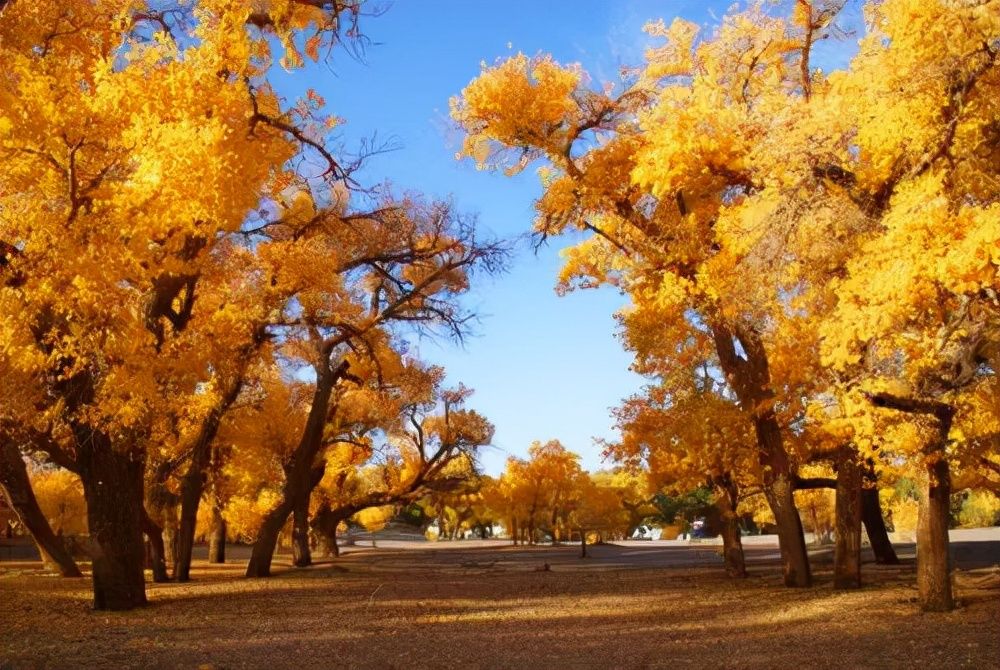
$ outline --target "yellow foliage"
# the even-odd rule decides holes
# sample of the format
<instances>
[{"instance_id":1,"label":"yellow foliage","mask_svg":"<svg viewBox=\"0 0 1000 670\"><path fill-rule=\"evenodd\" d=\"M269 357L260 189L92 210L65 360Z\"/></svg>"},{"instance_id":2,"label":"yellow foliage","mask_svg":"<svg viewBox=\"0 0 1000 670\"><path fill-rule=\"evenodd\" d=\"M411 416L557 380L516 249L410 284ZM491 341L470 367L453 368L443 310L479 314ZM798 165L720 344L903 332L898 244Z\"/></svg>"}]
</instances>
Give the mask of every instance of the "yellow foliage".
<instances>
[{"instance_id":1,"label":"yellow foliage","mask_svg":"<svg viewBox=\"0 0 1000 670\"><path fill-rule=\"evenodd\" d=\"M392 506L385 506L381 507L374 507L368 508L359 512L354 516L354 520L360 524L369 532L375 532L382 529L391 519L395 513L395 508Z\"/></svg>"},{"instance_id":2,"label":"yellow foliage","mask_svg":"<svg viewBox=\"0 0 1000 670\"><path fill-rule=\"evenodd\" d=\"M247 542L255 542L264 517L278 500L277 493L265 490L253 498L237 496L230 499L224 513L224 517L227 523L227 531L230 536L240 541Z\"/></svg>"},{"instance_id":3,"label":"yellow foliage","mask_svg":"<svg viewBox=\"0 0 1000 670\"><path fill-rule=\"evenodd\" d=\"M64 469L40 469L30 473L31 485L38 503L50 526L57 535L82 535L87 533L87 511L82 484L78 476Z\"/></svg>"},{"instance_id":4,"label":"yellow foliage","mask_svg":"<svg viewBox=\"0 0 1000 670\"><path fill-rule=\"evenodd\" d=\"M1000 497L994 493L982 491L970 491L963 504L958 516L958 522L962 527L971 528L995 526L1000 524Z\"/></svg>"}]
</instances>

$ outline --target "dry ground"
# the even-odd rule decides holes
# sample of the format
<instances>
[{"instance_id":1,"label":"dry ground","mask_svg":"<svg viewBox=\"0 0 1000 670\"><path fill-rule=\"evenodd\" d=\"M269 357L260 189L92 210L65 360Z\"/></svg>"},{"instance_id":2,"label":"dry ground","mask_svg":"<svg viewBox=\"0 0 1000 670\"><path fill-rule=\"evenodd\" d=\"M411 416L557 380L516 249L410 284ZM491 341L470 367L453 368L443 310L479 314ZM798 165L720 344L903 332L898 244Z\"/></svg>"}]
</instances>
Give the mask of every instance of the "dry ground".
<instances>
[{"instance_id":1,"label":"dry ground","mask_svg":"<svg viewBox=\"0 0 1000 670\"><path fill-rule=\"evenodd\" d=\"M816 587L802 591L781 588L777 568L764 561L747 580L729 581L717 567L647 567L642 549L609 546L594 548L594 559L577 560L574 547L523 549L494 545L469 548L359 551L303 571L277 565L276 576L267 580L242 580L243 561L216 567L196 561L193 584L149 585L150 606L131 613L100 613L89 610L89 582L44 576L33 564L0 564L0 668L125 667L149 668L340 667L389 668L542 668L695 667L714 668L877 667L1000 668L1000 601L995 593L963 594L963 607L949 614L920 614L916 605L912 563L894 569L865 565L866 588L853 592L834 592L828 571L818 567ZM712 548L690 547L703 561Z\"/></svg>"}]
</instances>

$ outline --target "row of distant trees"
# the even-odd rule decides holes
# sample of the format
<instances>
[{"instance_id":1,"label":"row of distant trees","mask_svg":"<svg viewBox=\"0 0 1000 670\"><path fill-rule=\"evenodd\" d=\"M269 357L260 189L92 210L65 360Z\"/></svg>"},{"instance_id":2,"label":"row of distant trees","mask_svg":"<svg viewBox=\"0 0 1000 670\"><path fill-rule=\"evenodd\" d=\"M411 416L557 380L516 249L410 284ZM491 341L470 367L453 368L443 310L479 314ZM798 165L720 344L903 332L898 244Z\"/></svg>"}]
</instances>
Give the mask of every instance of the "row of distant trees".
<instances>
[{"instance_id":1,"label":"row of distant trees","mask_svg":"<svg viewBox=\"0 0 1000 670\"><path fill-rule=\"evenodd\" d=\"M469 461L456 461L449 467L454 478L436 491L421 490L418 499L362 509L340 524L338 531L373 532L394 521L423 533L436 526L433 539L450 540L468 537L492 538L496 532L517 544L575 540L606 541L648 536L654 527L672 534L691 534L694 521L704 520L704 536L719 536L723 521L724 504L708 485L684 492L655 491L644 473L619 469L588 473L578 468L579 456L552 441L533 444L526 459L512 458L499 478L478 473ZM46 520L57 536L74 538L74 547L87 535L86 503L80 478L66 470L43 465L30 472L31 486ZM195 538L212 544L211 560L224 561L226 542L255 543L268 508L258 500L236 495L225 506L207 505L200 508ZM952 494L950 527L973 528L1000 525L1000 498L988 492L964 491ZM796 502L803 516L804 527L818 543L832 542L835 528L835 496L828 488L797 491ZM918 492L915 482L904 478L880 492L888 531L911 532L917 528ZM743 499L737 512L742 534L767 533L774 526L765 502L760 495ZM337 552L336 535L323 535L313 531L308 544L329 555ZM28 533L13 510L5 509L0 521L7 535ZM313 517L329 502L328 493L321 484L310 506ZM292 547L292 524L286 522L279 543Z\"/></svg>"}]
</instances>

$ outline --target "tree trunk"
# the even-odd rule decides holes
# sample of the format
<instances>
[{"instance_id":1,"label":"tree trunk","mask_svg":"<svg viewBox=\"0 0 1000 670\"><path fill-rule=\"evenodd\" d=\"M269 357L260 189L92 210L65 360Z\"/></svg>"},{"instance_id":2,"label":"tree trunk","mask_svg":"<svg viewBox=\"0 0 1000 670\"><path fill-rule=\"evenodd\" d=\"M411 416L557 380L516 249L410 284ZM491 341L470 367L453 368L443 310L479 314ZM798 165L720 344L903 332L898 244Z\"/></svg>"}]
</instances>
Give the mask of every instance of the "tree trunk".
<instances>
[{"instance_id":1,"label":"tree trunk","mask_svg":"<svg viewBox=\"0 0 1000 670\"><path fill-rule=\"evenodd\" d=\"M729 577L742 578L747 576L745 561L738 516L736 512L738 501L738 490L736 485L728 476L722 480L715 483L720 493L716 503L719 509L722 524L721 531L723 542L723 555L726 573Z\"/></svg>"},{"instance_id":2,"label":"tree trunk","mask_svg":"<svg viewBox=\"0 0 1000 670\"><path fill-rule=\"evenodd\" d=\"M951 585L951 573L948 531L950 514L950 478L949 465L942 452L936 452L929 457L933 461L926 463L921 481L922 488L918 514L917 541L917 579L921 608L925 611L949 611L954 608L954 603Z\"/></svg>"},{"instance_id":3,"label":"tree trunk","mask_svg":"<svg viewBox=\"0 0 1000 670\"><path fill-rule=\"evenodd\" d=\"M852 589L861 587L861 501L862 471L852 450L842 456L837 465L835 513L836 525L836 540L834 560L834 587L840 589Z\"/></svg>"},{"instance_id":4,"label":"tree trunk","mask_svg":"<svg viewBox=\"0 0 1000 670\"><path fill-rule=\"evenodd\" d=\"M332 553L334 557L339 557L339 547L337 537L337 531L340 524L356 512L353 508L332 510L327 503L323 503L313 517L311 524L314 532L325 540L327 552Z\"/></svg>"},{"instance_id":5,"label":"tree trunk","mask_svg":"<svg viewBox=\"0 0 1000 670\"><path fill-rule=\"evenodd\" d=\"M309 540L309 496L302 496L295 506L293 512L292 546L293 554L293 564L297 567L306 567L312 564Z\"/></svg>"},{"instance_id":6,"label":"tree trunk","mask_svg":"<svg viewBox=\"0 0 1000 670\"><path fill-rule=\"evenodd\" d=\"M293 535L292 540L293 560L297 560L303 555L297 552L305 551L304 557L311 562L311 553L308 542L308 507L312 492L322 478L326 463L322 462L310 471L306 471L304 480L301 470L290 468L287 474L281 500L265 518L261 531L253 547L250 562L247 569L246 577L270 577L270 567L281 531L290 514L298 511L302 519L303 532L299 536L296 531L297 527L293 519ZM295 565L302 568L309 562Z\"/></svg>"},{"instance_id":7,"label":"tree trunk","mask_svg":"<svg viewBox=\"0 0 1000 670\"><path fill-rule=\"evenodd\" d=\"M198 511L207 480L208 470L212 457L212 447L225 414L240 395L243 385L243 373L256 347L262 340L259 333L254 340L253 347L244 352L236 377L231 380L224 395L203 422L195 439L190 462L181 484L181 511L177 539L177 557L175 567L175 576L178 581L188 581L190 577L190 570L195 537Z\"/></svg>"},{"instance_id":8,"label":"tree trunk","mask_svg":"<svg viewBox=\"0 0 1000 670\"><path fill-rule=\"evenodd\" d=\"M178 573L180 551L179 544L179 527L177 519L177 510L176 506L171 506L166 511L163 528L163 538L166 560L171 567L175 578L177 577ZM182 579L178 581L186 581L186 579Z\"/></svg>"},{"instance_id":9,"label":"tree trunk","mask_svg":"<svg viewBox=\"0 0 1000 670\"><path fill-rule=\"evenodd\" d=\"M212 506L212 525L209 537L208 562L211 564L225 564L227 526L217 499Z\"/></svg>"},{"instance_id":10,"label":"tree trunk","mask_svg":"<svg viewBox=\"0 0 1000 670\"><path fill-rule=\"evenodd\" d=\"M738 521L734 516L724 520L722 528L723 549L725 568L728 577L743 578L747 576L745 561L741 538L741 533Z\"/></svg>"},{"instance_id":11,"label":"tree trunk","mask_svg":"<svg viewBox=\"0 0 1000 670\"><path fill-rule=\"evenodd\" d=\"M174 468L172 463L164 461L156 465L146 487L143 514L143 531L149 544L149 558L148 567L152 570L154 582L169 582L168 565L176 566L175 543L177 497L167 486L166 482Z\"/></svg>"},{"instance_id":12,"label":"tree trunk","mask_svg":"<svg viewBox=\"0 0 1000 670\"><path fill-rule=\"evenodd\" d=\"M289 514L303 505L307 506L312 491L322 478L325 462L318 466L315 461L321 449L324 430L329 417L330 402L336 382L347 372L348 366L346 361L340 363L336 369L330 367L329 358L316 366L317 377L311 407L298 445L285 465L285 481L280 502L266 515L259 535L253 546L251 558L246 571L246 577L270 577L270 568L280 532Z\"/></svg>"},{"instance_id":13,"label":"tree trunk","mask_svg":"<svg viewBox=\"0 0 1000 670\"><path fill-rule=\"evenodd\" d=\"M807 509L812 525L814 538L813 539L813 545L817 546L821 544L821 540L819 530L818 516L816 507L814 504L810 504Z\"/></svg>"},{"instance_id":14,"label":"tree trunk","mask_svg":"<svg viewBox=\"0 0 1000 670\"><path fill-rule=\"evenodd\" d=\"M176 535L176 540L174 576L180 582L190 581L190 572L196 529L198 509L204 490L209 449L207 444L204 448L204 459L199 445L182 480L180 496L181 504L180 518Z\"/></svg>"},{"instance_id":15,"label":"tree trunk","mask_svg":"<svg viewBox=\"0 0 1000 670\"><path fill-rule=\"evenodd\" d=\"M580 529L581 545L581 558L586 558L587 556L586 531Z\"/></svg>"},{"instance_id":16,"label":"tree trunk","mask_svg":"<svg viewBox=\"0 0 1000 670\"><path fill-rule=\"evenodd\" d=\"M763 486L765 496L774 517L778 532L779 546L785 585L795 587L810 587L812 582L809 561L800 517L794 502L792 481L777 422L772 413L768 412L754 421L760 445L768 445L769 449L760 453L764 471Z\"/></svg>"},{"instance_id":17,"label":"tree trunk","mask_svg":"<svg viewBox=\"0 0 1000 670\"><path fill-rule=\"evenodd\" d=\"M220 423L224 410L216 409L206 420L202 426L193 450L188 468L181 481L180 502L180 517L176 532L174 575L177 581L184 582L189 581L196 530L198 510L204 493L211 456L211 448ZM231 390L233 401L238 393ZM228 408L230 402L224 406Z\"/></svg>"},{"instance_id":18,"label":"tree trunk","mask_svg":"<svg viewBox=\"0 0 1000 670\"><path fill-rule=\"evenodd\" d=\"M250 560L248 564L245 577L270 577L270 569L280 532L293 508L293 502L284 498L280 503L266 514L255 542L253 546Z\"/></svg>"},{"instance_id":19,"label":"tree trunk","mask_svg":"<svg viewBox=\"0 0 1000 670\"><path fill-rule=\"evenodd\" d=\"M760 463L763 471L762 488L777 525L784 581L787 586L808 587L812 581L801 521L793 496L793 473L773 406L775 400L770 378L767 351L759 334L751 328L714 319L710 325L721 367L737 395L742 408L751 418L755 428ZM737 339L743 352L737 351Z\"/></svg>"},{"instance_id":20,"label":"tree trunk","mask_svg":"<svg viewBox=\"0 0 1000 670\"><path fill-rule=\"evenodd\" d=\"M337 526L340 524L335 524L331 529L328 538L328 543L329 548L332 552L335 558L339 557L340 553L339 550L339 546L337 536Z\"/></svg>"},{"instance_id":21,"label":"tree trunk","mask_svg":"<svg viewBox=\"0 0 1000 670\"><path fill-rule=\"evenodd\" d=\"M949 611L955 606L951 587L949 540L948 530L950 515L950 473L945 451L955 412L955 406L935 399L899 396L886 393L869 395L869 400L876 406L899 410L907 413L934 417L938 424L938 434L934 442L925 448L918 515L917 540L917 581L921 608L925 611Z\"/></svg>"},{"instance_id":22,"label":"tree trunk","mask_svg":"<svg viewBox=\"0 0 1000 670\"><path fill-rule=\"evenodd\" d=\"M82 577L81 572L60 538L55 535L40 508L32 489L26 466L18 448L14 444L0 444L0 490L5 496L10 506L32 536L46 565L57 569L63 577Z\"/></svg>"},{"instance_id":23,"label":"tree trunk","mask_svg":"<svg viewBox=\"0 0 1000 670\"><path fill-rule=\"evenodd\" d=\"M144 584L144 548L142 537L144 510L143 486L144 462L142 458L115 450L111 440L96 431L88 433L87 448L78 448L79 473L83 483L91 542L94 608L98 610L128 610L146 603Z\"/></svg>"},{"instance_id":24,"label":"tree trunk","mask_svg":"<svg viewBox=\"0 0 1000 670\"><path fill-rule=\"evenodd\" d=\"M870 482L861 490L862 508L862 517L869 541L876 559L876 563L886 565L899 565L899 560L890 541L881 508L878 490L874 483L874 471L870 470L866 477Z\"/></svg>"},{"instance_id":25,"label":"tree trunk","mask_svg":"<svg viewBox=\"0 0 1000 670\"><path fill-rule=\"evenodd\" d=\"M148 565L152 572L154 583L164 583L170 581L166 561L166 553L162 530L144 509L143 514L143 532L147 539L149 550Z\"/></svg>"}]
</instances>

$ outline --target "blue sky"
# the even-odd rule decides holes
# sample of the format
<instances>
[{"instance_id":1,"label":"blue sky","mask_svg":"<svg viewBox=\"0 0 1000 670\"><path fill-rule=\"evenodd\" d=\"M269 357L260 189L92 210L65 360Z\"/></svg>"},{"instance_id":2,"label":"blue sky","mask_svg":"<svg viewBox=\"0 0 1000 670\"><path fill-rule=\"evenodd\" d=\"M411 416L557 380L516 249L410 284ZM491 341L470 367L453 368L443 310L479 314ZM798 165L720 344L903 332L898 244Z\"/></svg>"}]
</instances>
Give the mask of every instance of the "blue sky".
<instances>
[{"instance_id":1,"label":"blue sky","mask_svg":"<svg viewBox=\"0 0 1000 670\"><path fill-rule=\"evenodd\" d=\"M329 111L347 120L343 136L347 147L377 131L379 138L395 140L400 149L372 160L363 179L369 183L387 180L398 190L416 190L432 197L452 197L462 211L477 214L483 229L501 237L514 237L530 231L539 184L533 168L514 178L474 170L473 164L454 159L460 138L448 119L448 101L480 72L480 64L521 51L527 54L550 53L560 62L581 62L595 81L615 80L620 66L640 64L646 39L640 28L648 19L682 17L712 27L725 12L729 1L659 0L546 2L513 0L501 3L470 0L397 0L379 17L365 19L361 29L374 41L361 63L338 51L329 62L274 77L278 90L290 100L313 88L325 98ZM424 341L418 345L421 357L447 367L449 379L477 389L469 404L496 424L495 446L482 455L485 471L496 475L509 455L524 455L532 440L558 439L581 456L586 469L602 467L594 437L614 437L610 408L641 387L643 380L628 371L630 359L617 342L612 315L626 300L613 290L584 291L560 298L553 291L563 240L555 240L536 254L526 244L520 247L508 274L480 281L467 300L483 316L476 335L461 347Z\"/></svg>"}]
</instances>

